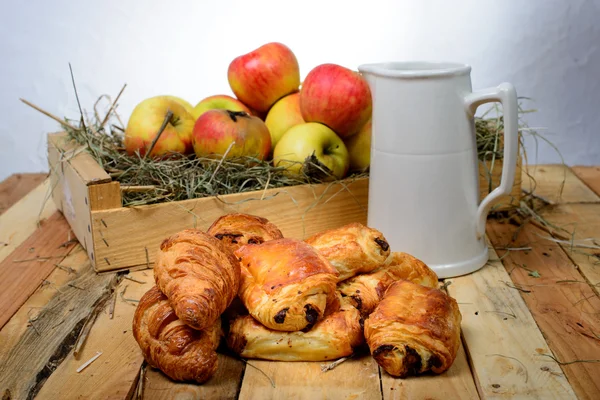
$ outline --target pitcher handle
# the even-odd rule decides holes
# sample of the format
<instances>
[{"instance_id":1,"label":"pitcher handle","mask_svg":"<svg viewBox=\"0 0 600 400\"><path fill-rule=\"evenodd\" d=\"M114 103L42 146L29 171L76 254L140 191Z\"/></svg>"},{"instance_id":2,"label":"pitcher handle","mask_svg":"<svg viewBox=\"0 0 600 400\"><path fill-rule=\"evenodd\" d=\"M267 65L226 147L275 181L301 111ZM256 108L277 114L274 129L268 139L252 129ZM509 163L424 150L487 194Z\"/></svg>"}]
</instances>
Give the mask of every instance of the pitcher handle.
<instances>
[{"instance_id":1,"label":"pitcher handle","mask_svg":"<svg viewBox=\"0 0 600 400\"><path fill-rule=\"evenodd\" d=\"M504 136L503 163L500 185L496 188L483 199L480 204L477 211L477 238L479 239L485 235L486 220L492 203L500 197L511 192L514 181L518 152L518 107L516 90L512 84L508 83L502 83L498 87L490 88L468 94L465 99L465 103L469 116L473 119L477 107L485 103L497 101L501 102L503 108Z\"/></svg>"}]
</instances>

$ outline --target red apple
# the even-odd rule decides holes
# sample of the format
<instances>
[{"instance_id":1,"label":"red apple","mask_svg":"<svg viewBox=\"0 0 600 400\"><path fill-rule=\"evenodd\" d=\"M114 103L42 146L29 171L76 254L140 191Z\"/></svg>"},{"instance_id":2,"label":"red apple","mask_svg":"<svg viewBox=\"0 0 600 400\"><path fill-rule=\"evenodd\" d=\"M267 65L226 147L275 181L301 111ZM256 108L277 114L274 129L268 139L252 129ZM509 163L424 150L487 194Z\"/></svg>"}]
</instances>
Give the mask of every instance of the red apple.
<instances>
[{"instance_id":1,"label":"red apple","mask_svg":"<svg viewBox=\"0 0 600 400\"><path fill-rule=\"evenodd\" d=\"M293 52L286 45L274 42L266 44L251 52L236 58L230 63L228 70L228 80L232 90L238 99L251 108L259 112L267 112L276 101L288 94L298 91L300 82L299 64Z\"/></svg>"},{"instance_id":2,"label":"red apple","mask_svg":"<svg viewBox=\"0 0 600 400\"><path fill-rule=\"evenodd\" d=\"M192 142L195 153L199 157L210 157L219 158L226 154L228 159L246 156L251 156L263 160L271 153L271 140L269 131L264 122L258 118L242 111L237 111L214 109L205 112L197 119L193 129Z\"/></svg>"},{"instance_id":3,"label":"red apple","mask_svg":"<svg viewBox=\"0 0 600 400\"><path fill-rule=\"evenodd\" d=\"M124 144L128 155L137 152L143 156L149 148L163 123L169 109L173 114L152 150L151 156L159 156L171 153L192 153L192 131L194 124L194 119L179 102L168 96L156 96L143 101L135 107L128 121L124 136Z\"/></svg>"},{"instance_id":4,"label":"red apple","mask_svg":"<svg viewBox=\"0 0 600 400\"><path fill-rule=\"evenodd\" d=\"M337 133L343 139L356 133L371 118L372 108L371 93L367 82L359 73L335 64L322 64L310 71L303 83L300 93L300 105L303 118L308 122L317 122L327 125Z\"/></svg>"},{"instance_id":5,"label":"red apple","mask_svg":"<svg viewBox=\"0 0 600 400\"><path fill-rule=\"evenodd\" d=\"M230 96L226 95L214 95L203 99L193 108L192 114L195 119L199 118L204 112L213 109L225 109L233 111L244 111L251 114L251 111L248 107L238 100Z\"/></svg>"},{"instance_id":6,"label":"red apple","mask_svg":"<svg viewBox=\"0 0 600 400\"><path fill-rule=\"evenodd\" d=\"M295 93L286 96L275 103L268 112L265 122L271 135L272 145L273 149L275 147L281 138L287 131L291 127L305 122L302 117L300 110L299 93Z\"/></svg>"}]
</instances>

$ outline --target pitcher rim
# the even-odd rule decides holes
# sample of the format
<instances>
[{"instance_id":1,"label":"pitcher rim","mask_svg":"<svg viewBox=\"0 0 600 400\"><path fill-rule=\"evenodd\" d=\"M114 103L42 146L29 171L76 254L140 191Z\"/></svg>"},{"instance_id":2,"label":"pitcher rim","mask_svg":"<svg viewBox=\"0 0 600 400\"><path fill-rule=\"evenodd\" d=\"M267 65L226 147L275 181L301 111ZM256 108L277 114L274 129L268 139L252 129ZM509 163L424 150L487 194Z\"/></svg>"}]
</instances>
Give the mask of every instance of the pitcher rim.
<instances>
[{"instance_id":1,"label":"pitcher rim","mask_svg":"<svg viewBox=\"0 0 600 400\"><path fill-rule=\"evenodd\" d=\"M392 62L370 63L359 65L358 70L361 73L368 73L384 77L411 78L421 78L434 77L455 76L468 75L471 70L471 66L463 63L440 61L396 61Z\"/></svg>"}]
</instances>

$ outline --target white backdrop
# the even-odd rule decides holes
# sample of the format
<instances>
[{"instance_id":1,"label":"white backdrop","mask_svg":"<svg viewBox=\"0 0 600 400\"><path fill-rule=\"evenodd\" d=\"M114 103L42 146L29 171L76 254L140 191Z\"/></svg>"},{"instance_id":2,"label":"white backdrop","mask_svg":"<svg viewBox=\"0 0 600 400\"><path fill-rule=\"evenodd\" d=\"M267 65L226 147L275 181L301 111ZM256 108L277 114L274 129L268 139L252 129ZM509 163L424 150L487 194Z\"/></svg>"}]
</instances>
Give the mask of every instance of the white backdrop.
<instances>
[{"instance_id":1,"label":"white backdrop","mask_svg":"<svg viewBox=\"0 0 600 400\"><path fill-rule=\"evenodd\" d=\"M15 0L2 2L3 12L0 16L0 83L0 105L2 112L0 158L0 180L15 172L47 171L45 134L58 129L58 124L17 101L22 97L59 116L79 117L67 64L72 63L83 107L90 112L95 99L105 93L115 96L124 83L128 84L118 110L125 120L139 101L158 94L170 94L182 97L194 104L208 95L230 92L226 77L227 66L233 58L271 41L282 41L293 50L299 60L302 78L316 65L330 61L354 69L361 63L412 59L457 61L471 64L474 90L509 80L515 85L519 95L534 98L525 105L539 110L526 118L530 126L546 128L542 134L558 146L567 163L573 165L600 164L600 1L474 1L325 1L191 1L119 1ZM561 161L551 146L540 144L535 162L545 163Z\"/></svg>"}]
</instances>

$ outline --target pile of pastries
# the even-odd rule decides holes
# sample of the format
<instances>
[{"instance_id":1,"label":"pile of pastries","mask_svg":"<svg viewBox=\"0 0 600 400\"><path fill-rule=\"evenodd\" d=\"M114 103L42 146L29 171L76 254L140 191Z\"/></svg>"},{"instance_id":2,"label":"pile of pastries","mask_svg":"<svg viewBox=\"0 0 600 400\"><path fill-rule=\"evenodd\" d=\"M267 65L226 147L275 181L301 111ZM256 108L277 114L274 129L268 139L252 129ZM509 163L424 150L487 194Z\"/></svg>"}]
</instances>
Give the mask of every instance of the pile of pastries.
<instances>
[{"instance_id":1,"label":"pile of pastries","mask_svg":"<svg viewBox=\"0 0 600 400\"><path fill-rule=\"evenodd\" d=\"M134 316L133 333L147 362L174 380L204 382L217 371L217 348L222 340L229 349L244 358L289 361L324 361L352 355L358 349L366 345L377 363L393 376L404 377L430 371L441 374L453 364L459 346L461 315L455 300L437 288L437 275L421 261L405 253L393 252L381 231L356 223L318 233L304 240L285 238L276 226L264 218L246 214L227 214L216 220L206 232L194 229L184 230L164 240L160 246L154 267L156 285L141 298Z\"/></svg>"}]
</instances>

